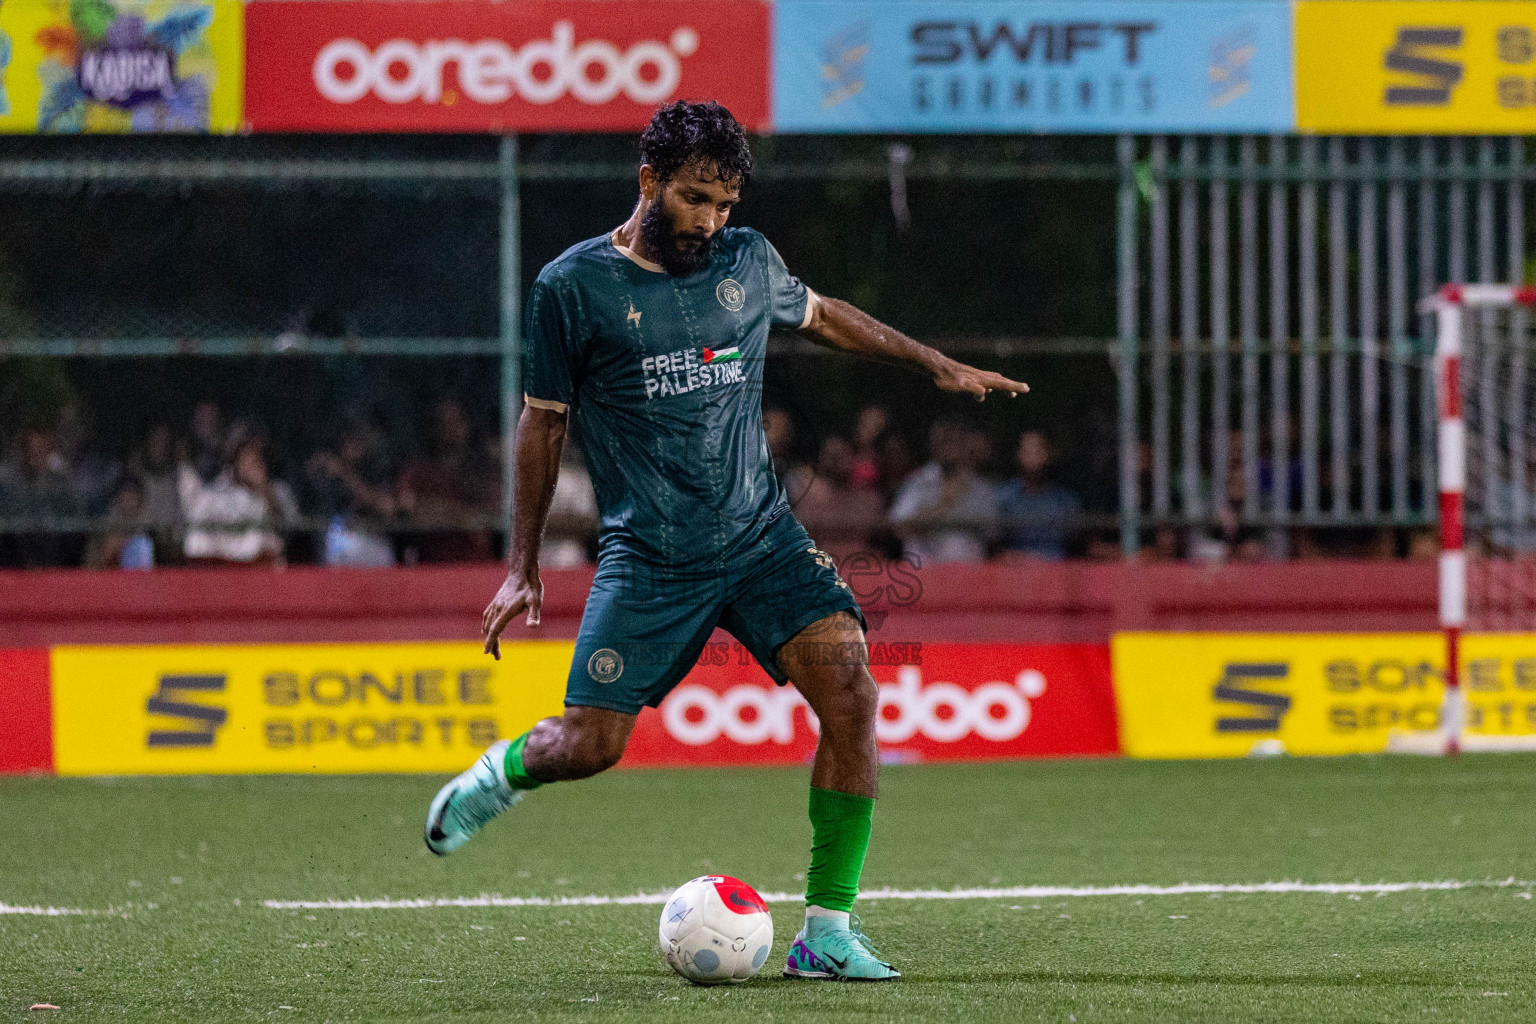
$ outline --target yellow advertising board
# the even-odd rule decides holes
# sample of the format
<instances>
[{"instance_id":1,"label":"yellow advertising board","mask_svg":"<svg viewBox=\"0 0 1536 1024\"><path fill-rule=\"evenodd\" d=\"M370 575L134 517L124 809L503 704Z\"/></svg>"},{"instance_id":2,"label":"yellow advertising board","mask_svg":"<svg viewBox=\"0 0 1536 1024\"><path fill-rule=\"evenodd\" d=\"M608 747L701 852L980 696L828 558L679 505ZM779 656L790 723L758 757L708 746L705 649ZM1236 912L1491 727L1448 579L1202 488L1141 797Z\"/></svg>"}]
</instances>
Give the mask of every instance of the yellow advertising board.
<instances>
[{"instance_id":1,"label":"yellow advertising board","mask_svg":"<svg viewBox=\"0 0 1536 1024\"><path fill-rule=\"evenodd\" d=\"M500 662L483 655L477 643L55 647L51 653L54 757L59 775L230 773L448 772L460 770L497 737L518 735L543 717L560 713L573 643L551 641L504 644Z\"/></svg>"},{"instance_id":2,"label":"yellow advertising board","mask_svg":"<svg viewBox=\"0 0 1536 1024\"><path fill-rule=\"evenodd\" d=\"M1334 755L1383 751L1393 730L1425 731L1437 728L1444 685L1444 640L1439 634L1252 634L1132 633L1116 635L1112 643L1113 676L1123 752L1129 756L1156 758L1237 757L1268 748L1301 755ZM1463 683L1467 698L1469 732L1481 735L1527 735L1536 733L1536 634L1467 636L1463 646Z\"/></svg>"},{"instance_id":3,"label":"yellow advertising board","mask_svg":"<svg viewBox=\"0 0 1536 1024\"><path fill-rule=\"evenodd\" d=\"M205 0L188 4L169 0L0 0L0 132L91 133L235 132L242 122L244 79L244 5L238 0Z\"/></svg>"},{"instance_id":4,"label":"yellow advertising board","mask_svg":"<svg viewBox=\"0 0 1536 1024\"><path fill-rule=\"evenodd\" d=\"M1295 8L1295 80L1298 128L1303 132L1385 134L1438 133L1522 133L1536 131L1536 3L1504 0L1445 2L1384 2L1380 0L1299 0Z\"/></svg>"}]
</instances>

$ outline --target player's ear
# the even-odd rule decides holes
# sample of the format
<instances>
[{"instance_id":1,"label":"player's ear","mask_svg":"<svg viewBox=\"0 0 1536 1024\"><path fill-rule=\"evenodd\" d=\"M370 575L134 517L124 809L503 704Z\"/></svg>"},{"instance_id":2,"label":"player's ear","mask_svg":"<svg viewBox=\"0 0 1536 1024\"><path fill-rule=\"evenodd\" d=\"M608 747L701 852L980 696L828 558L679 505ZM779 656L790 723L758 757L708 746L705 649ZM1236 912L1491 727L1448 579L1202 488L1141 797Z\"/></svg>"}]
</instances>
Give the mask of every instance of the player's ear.
<instances>
[{"instance_id":1,"label":"player's ear","mask_svg":"<svg viewBox=\"0 0 1536 1024\"><path fill-rule=\"evenodd\" d=\"M639 185L642 196L648 202L655 202L659 191L660 180L654 168L648 164L642 164L639 169Z\"/></svg>"}]
</instances>

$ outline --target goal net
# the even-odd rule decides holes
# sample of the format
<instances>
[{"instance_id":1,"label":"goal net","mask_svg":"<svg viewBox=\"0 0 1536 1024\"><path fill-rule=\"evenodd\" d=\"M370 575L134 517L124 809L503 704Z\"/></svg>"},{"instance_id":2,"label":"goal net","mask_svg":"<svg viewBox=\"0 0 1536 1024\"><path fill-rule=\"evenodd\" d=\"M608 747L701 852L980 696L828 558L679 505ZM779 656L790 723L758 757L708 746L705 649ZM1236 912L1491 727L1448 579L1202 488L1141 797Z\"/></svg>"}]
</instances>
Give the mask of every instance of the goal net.
<instances>
[{"instance_id":1,"label":"goal net","mask_svg":"<svg viewBox=\"0 0 1536 1024\"><path fill-rule=\"evenodd\" d=\"M1394 749L1431 751L1536 749L1536 357L1536 288L1488 285L1447 286L1429 300L1438 324L1435 363L1439 408L1438 454L1440 531L1439 612L1445 643L1445 693L1437 732L1394 736Z\"/></svg>"}]
</instances>

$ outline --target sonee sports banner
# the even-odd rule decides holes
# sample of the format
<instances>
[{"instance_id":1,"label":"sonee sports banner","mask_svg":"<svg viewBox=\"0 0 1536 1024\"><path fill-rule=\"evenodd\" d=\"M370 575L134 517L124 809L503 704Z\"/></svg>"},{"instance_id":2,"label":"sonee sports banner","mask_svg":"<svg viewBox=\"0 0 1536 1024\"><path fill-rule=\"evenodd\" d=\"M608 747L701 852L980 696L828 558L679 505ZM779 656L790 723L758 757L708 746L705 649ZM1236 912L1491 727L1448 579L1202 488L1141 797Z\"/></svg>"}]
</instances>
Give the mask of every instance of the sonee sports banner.
<instances>
[{"instance_id":1,"label":"sonee sports banner","mask_svg":"<svg viewBox=\"0 0 1536 1024\"><path fill-rule=\"evenodd\" d=\"M1444 638L1434 633L1360 634L1273 634L1131 633L1114 637L1114 678L1123 750L1128 756L1161 758L1234 757L1267 752L1306 755L1333 755L1383 752L1393 731L1424 732L1438 728L1444 682ZM1467 730L1477 736L1506 737L1536 735L1536 634L1489 634L1463 637L1461 677L1468 706Z\"/></svg>"},{"instance_id":2,"label":"sonee sports banner","mask_svg":"<svg viewBox=\"0 0 1536 1024\"><path fill-rule=\"evenodd\" d=\"M247 6L246 119L255 131L416 132L631 131L644 127L658 105L680 98L712 98L724 104L750 129L768 128L768 8L755 0L609 0L605 2L392 2L388 0L310 0L306 2L257 2Z\"/></svg>"},{"instance_id":3,"label":"sonee sports banner","mask_svg":"<svg viewBox=\"0 0 1536 1024\"><path fill-rule=\"evenodd\" d=\"M473 643L58 647L52 651L53 748L56 770L60 775L459 771L497 737L518 735L544 716L559 714L572 645L565 642L523 642L504 645L501 661L489 659Z\"/></svg>"}]
</instances>

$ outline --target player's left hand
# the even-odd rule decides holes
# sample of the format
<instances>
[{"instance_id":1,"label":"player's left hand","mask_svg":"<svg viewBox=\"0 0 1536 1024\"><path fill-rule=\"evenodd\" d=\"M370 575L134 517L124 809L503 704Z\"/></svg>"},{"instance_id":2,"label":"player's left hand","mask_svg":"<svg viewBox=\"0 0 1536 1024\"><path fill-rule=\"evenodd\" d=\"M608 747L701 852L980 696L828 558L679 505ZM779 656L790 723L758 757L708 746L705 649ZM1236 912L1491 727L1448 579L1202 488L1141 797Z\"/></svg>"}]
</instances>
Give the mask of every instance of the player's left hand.
<instances>
[{"instance_id":1,"label":"player's left hand","mask_svg":"<svg viewBox=\"0 0 1536 1024\"><path fill-rule=\"evenodd\" d=\"M511 571L494 598L483 614L482 627L484 642L484 651L500 661L499 635L514 616L526 610L526 625L532 628L540 624L543 588L536 570L528 573Z\"/></svg>"},{"instance_id":2,"label":"player's left hand","mask_svg":"<svg viewBox=\"0 0 1536 1024\"><path fill-rule=\"evenodd\" d=\"M994 372L980 370L950 359L947 364L934 375L934 382L941 390L971 394L977 401L983 401L990 391L1008 392L1011 398L1030 390L1027 384L1012 380Z\"/></svg>"}]
</instances>

